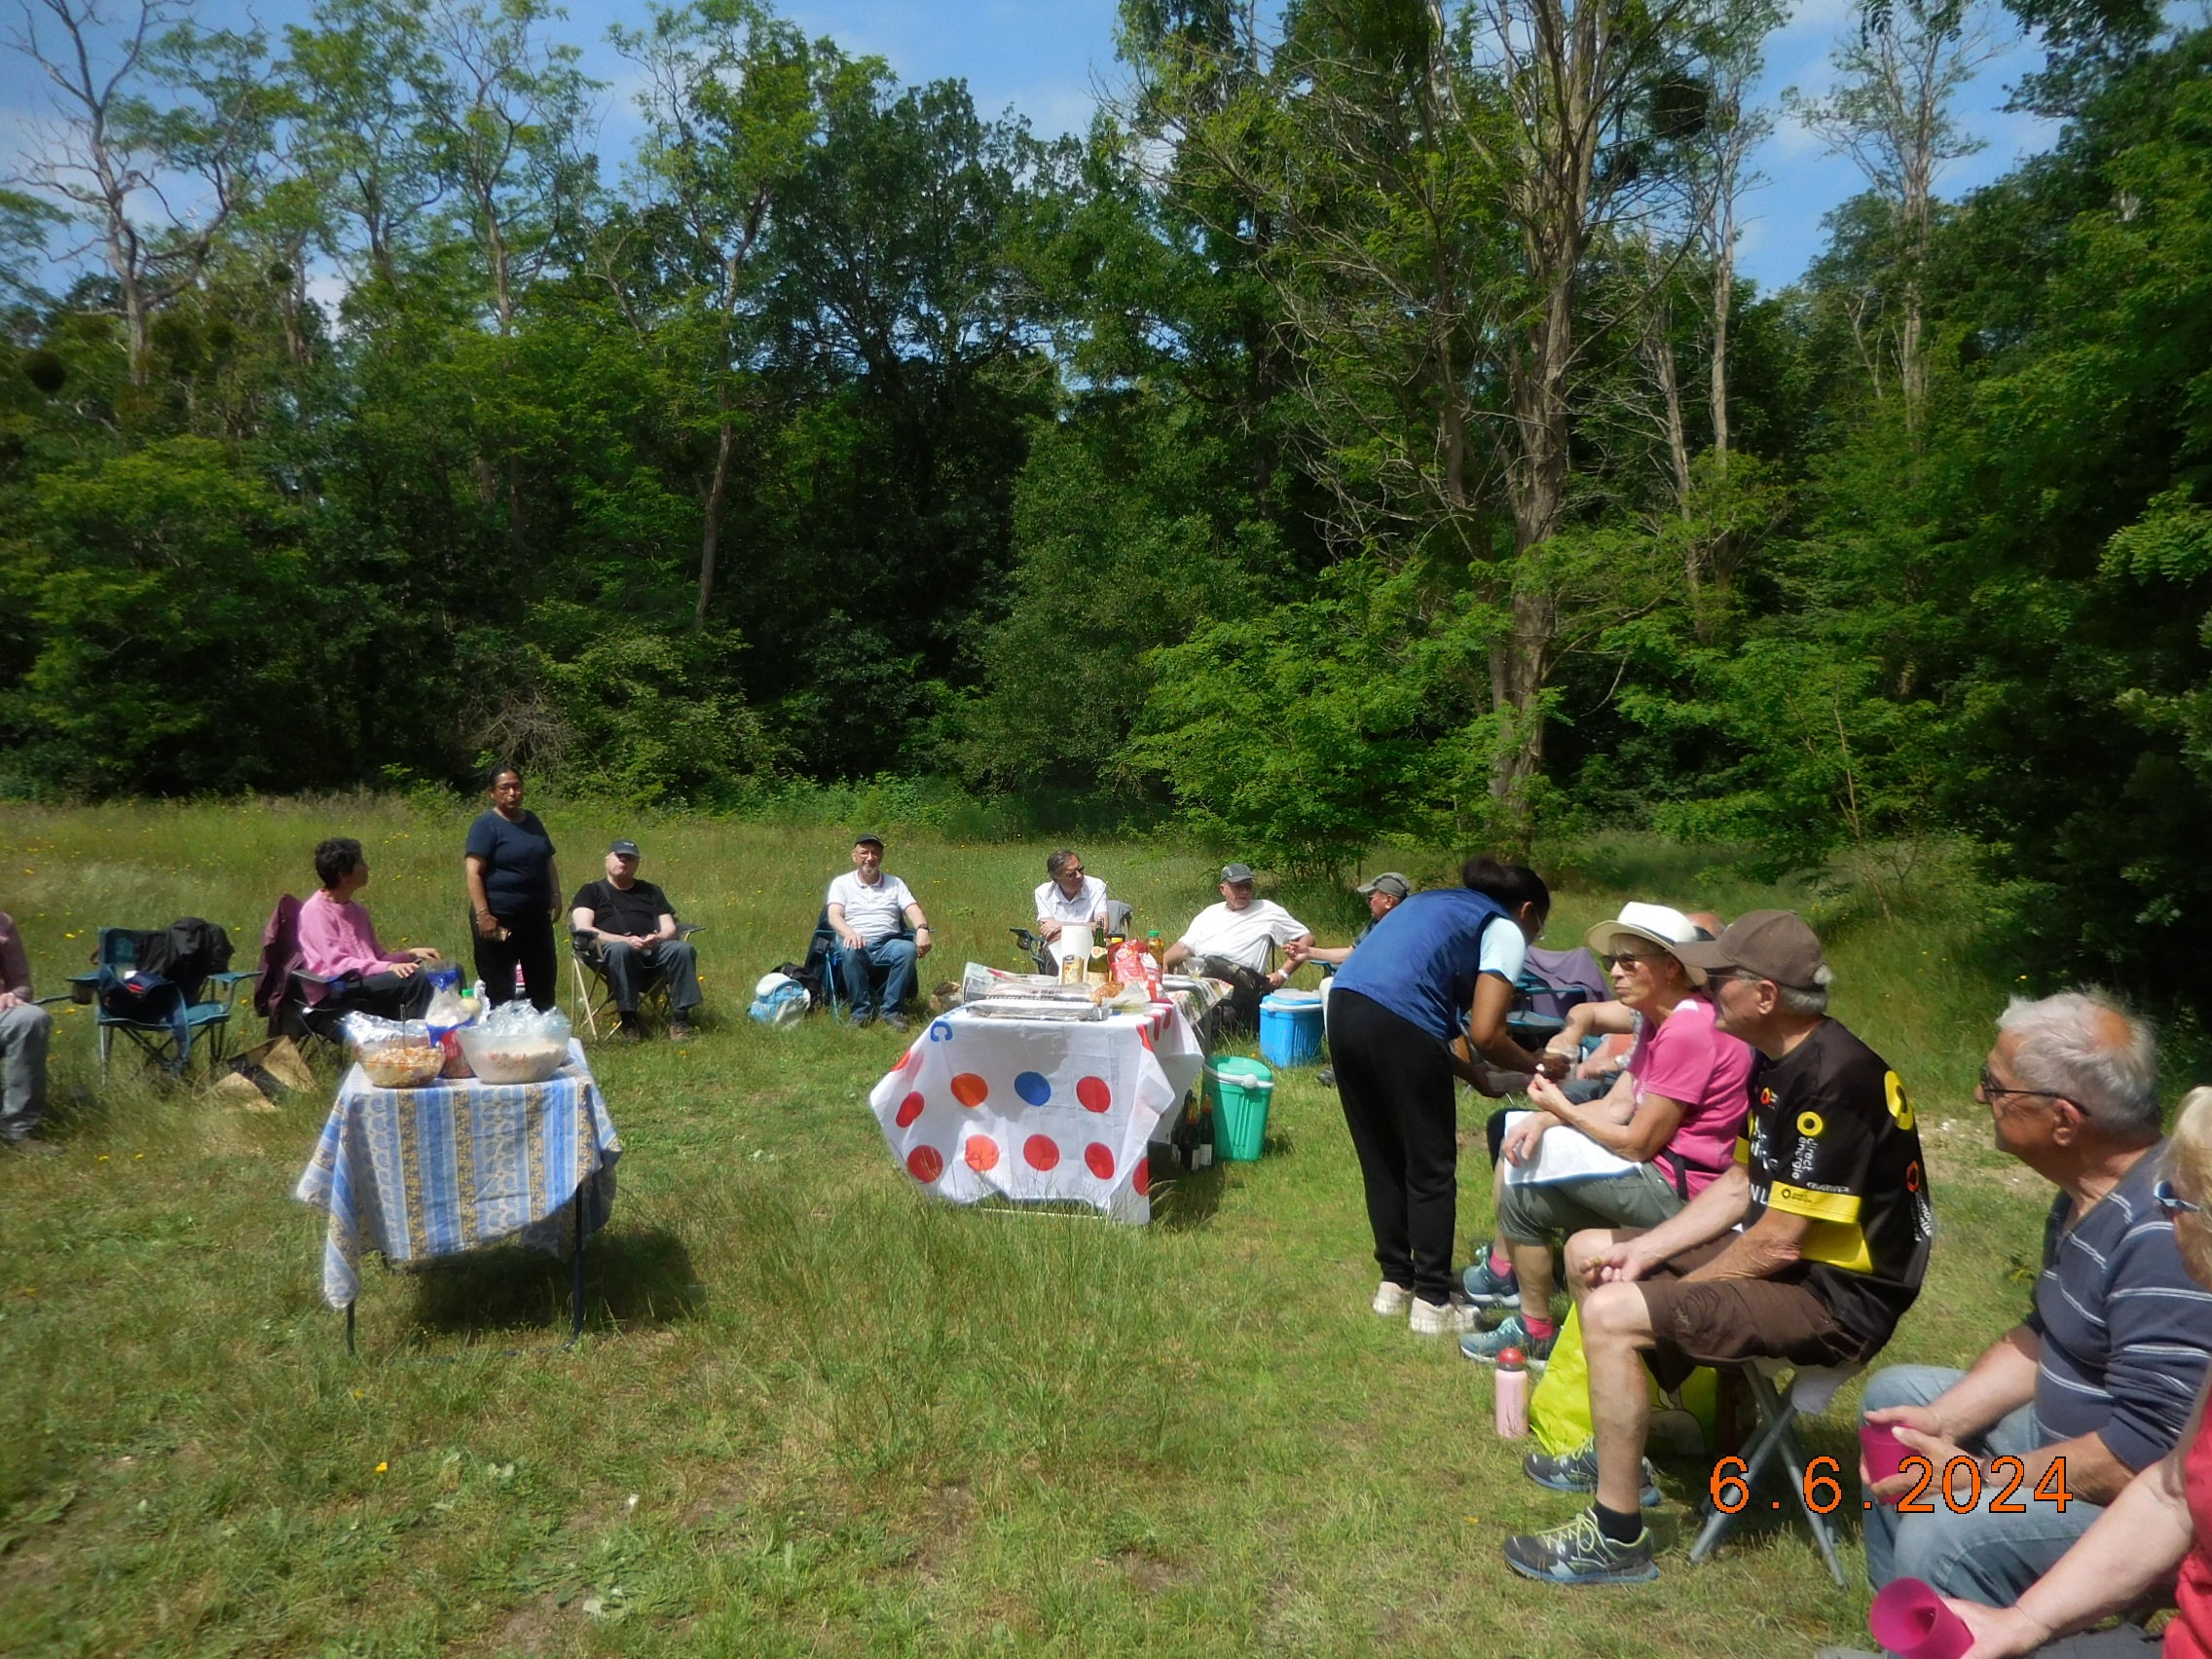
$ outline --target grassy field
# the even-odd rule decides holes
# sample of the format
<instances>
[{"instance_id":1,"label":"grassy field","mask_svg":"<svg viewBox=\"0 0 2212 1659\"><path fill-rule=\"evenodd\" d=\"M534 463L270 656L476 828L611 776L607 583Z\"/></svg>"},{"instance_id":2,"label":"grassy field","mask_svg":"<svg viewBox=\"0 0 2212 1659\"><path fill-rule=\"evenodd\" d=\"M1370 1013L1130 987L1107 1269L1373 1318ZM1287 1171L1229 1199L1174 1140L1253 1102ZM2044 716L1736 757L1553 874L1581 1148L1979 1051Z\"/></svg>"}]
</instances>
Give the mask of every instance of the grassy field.
<instances>
[{"instance_id":1,"label":"grassy field","mask_svg":"<svg viewBox=\"0 0 2212 1659\"><path fill-rule=\"evenodd\" d=\"M697 922L714 1022L695 1043L594 1054L626 1151L614 1222L590 1254L588 1336L572 1353L547 1352L567 1291L563 1269L508 1251L364 1281L358 1361L316 1293L320 1220L288 1198L327 1111L327 1093L256 1116L156 1088L130 1068L96 1088L88 1010L63 1014L55 1044L61 1158L0 1161L0 1649L20 1654L1796 1654L1862 1632L1863 1591L1835 1592L1803 1531L1750 1529L1704 1568L1681 1559L1707 1465L1666 1465L1662 1581L1645 1589L1559 1593L1513 1579L1497 1553L1507 1531L1566 1517L1574 1501L1530 1486L1492 1431L1488 1374L1366 1310L1375 1275L1338 1102L1302 1072L1278 1086L1267 1158L1167 1197L1152 1228L953 1210L919 1200L888 1156L864 1095L899 1051L887 1032L766 1031L742 1017L754 977L802 948L827 877L848 866L840 828L636 821L537 802L562 848L565 884L589 878L609 834L636 832L651 877ZM325 833L360 835L375 871L366 895L387 940L461 946L461 813L367 801L10 813L0 828L0 905L18 918L45 989L82 963L97 925L207 915L249 951L275 896L313 887L307 852ZM1833 928L1839 1013L1903 1070L1921 1104L1941 1228L1931 1283L1890 1356L1958 1361L2017 1316L2047 1194L1992 1152L1970 1088L2008 977L1975 961L1972 892L1927 885L1897 913ZM926 980L971 957L1011 966L1006 923L1024 919L1044 845L964 845L894 835L889 859L940 924ZM1624 842L1585 857L1562 883L1549 944L1565 943L1630 896L1733 911L1792 895L1702 875L1689 855ZM1206 863L1149 845L1089 845L1087 863L1166 931L1212 897ZM1292 893L1325 940L1348 938L1356 901ZM1464 1166L1462 1235L1488 1235L1480 1151ZM1848 1400L1812 1436L1853 1465Z\"/></svg>"}]
</instances>

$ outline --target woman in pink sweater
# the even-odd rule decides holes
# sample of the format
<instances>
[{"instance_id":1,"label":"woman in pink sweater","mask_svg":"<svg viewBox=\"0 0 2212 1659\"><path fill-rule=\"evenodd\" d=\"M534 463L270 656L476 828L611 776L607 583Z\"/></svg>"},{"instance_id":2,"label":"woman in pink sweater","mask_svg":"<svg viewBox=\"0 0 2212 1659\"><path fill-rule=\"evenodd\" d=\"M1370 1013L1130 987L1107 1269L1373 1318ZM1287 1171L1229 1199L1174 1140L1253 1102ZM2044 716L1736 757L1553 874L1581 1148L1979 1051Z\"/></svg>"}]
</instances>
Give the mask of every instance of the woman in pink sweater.
<instances>
[{"instance_id":1,"label":"woman in pink sweater","mask_svg":"<svg viewBox=\"0 0 2212 1659\"><path fill-rule=\"evenodd\" d=\"M440 952L431 947L413 947L397 954L387 953L380 944L366 907L353 897L369 882L369 868L360 841L348 836L323 840L314 851L314 864L322 888L301 905L297 927L302 968L309 974L334 980L317 1002L394 1019L419 1019L430 1001L431 987L423 964L440 960Z\"/></svg>"}]
</instances>

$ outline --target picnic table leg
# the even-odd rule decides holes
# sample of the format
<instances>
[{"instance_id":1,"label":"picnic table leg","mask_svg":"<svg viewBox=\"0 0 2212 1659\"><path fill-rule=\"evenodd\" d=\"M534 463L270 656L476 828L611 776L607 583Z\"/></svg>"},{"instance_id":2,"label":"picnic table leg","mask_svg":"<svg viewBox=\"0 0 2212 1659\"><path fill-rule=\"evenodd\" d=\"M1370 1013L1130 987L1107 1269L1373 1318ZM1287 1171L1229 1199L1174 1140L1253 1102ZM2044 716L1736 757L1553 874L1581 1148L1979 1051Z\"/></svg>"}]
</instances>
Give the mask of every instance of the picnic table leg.
<instances>
[{"instance_id":1,"label":"picnic table leg","mask_svg":"<svg viewBox=\"0 0 2212 1659\"><path fill-rule=\"evenodd\" d=\"M571 1199L574 1231L571 1281L571 1323L570 1335L562 1346L564 1351L571 1347L580 1337L584 1319L584 1262L586 1239L584 1204L587 1182L578 1185Z\"/></svg>"},{"instance_id":2,"label":"picnic table leg","mask_svg":"<svg viewBox=\"0 0 2212 1659\"><path fill-rule=\"evenodd\" d=\"M345 1307L345 1335L347 1351L350 1357L357 1357L355 1343L355 1303L350 1300Z\"/></svg>"}]
</instances>

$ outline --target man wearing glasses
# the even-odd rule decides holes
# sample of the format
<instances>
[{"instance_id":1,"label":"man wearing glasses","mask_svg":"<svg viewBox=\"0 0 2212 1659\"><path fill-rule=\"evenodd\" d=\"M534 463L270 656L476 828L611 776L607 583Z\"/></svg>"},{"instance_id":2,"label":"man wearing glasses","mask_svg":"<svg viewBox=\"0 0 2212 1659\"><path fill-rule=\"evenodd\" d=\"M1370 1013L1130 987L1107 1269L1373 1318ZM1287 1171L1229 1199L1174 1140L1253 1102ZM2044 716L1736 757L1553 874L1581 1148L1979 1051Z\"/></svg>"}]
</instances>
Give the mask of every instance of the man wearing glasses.
<instances>
[{"instance_id":1,"label":"man wearing glasses","mask_svg":"<svg viewBox=\"0 0 2212 1659\"><path fill-rule=\"evenodd\" d=\"M1639 1509L1661 1500L1643 1454L1651 1417L1647 1373L1677 1389L1694 1368L1774 1357L1804 1367L1858 1363L1879 1349L1919 1292L1935 1225L1912 1108L1894 1070L1826 1012L1831 975L1817 938L1796 914L1771 910L1747 913L1712 942L1689 941L1669 947L1713 1002L1717 1029L1746 1041L1762 1058L1753 1078L1750 1140L1731 1166L1670 1218L1643 1233L1585 1231L1567 1242L1567 1271L1591 1286L1580 1305L1595 1438L1568 1455L1531 1454L1525 1470L1540 1486L1594 1494L1590 1510L1551 1530L1506 1540L1507 1564L1525 1576L1574 1586L1656 1578L1651 1540Z\"/></svg>"},{"instance_id":2,"label":"man wearing glasses","mask_svg":"<svg viewBox=\"0 0 2212 1659\"><path fill-rule=\"evenodd\" d=\"M1066 925L1088 926L1103 932L1107 923L1108 889L1102 880L1086 874L1080 856L1073 849L1059 849L1047 858L1048 880L1036 889L1035 900L1038 935L1049 942L1058 939Z\"/></svg>"},{"instance_id":3,"label":"man wearing glasses","mask_svg":"<svg viewBox=\"0 0 2212 1659\"><path fill-rule=\"evenodd\" d=\"M2165 1455L2185 1429L2212 1349L2212 1298L2187 1272L2157 1191L2162 1159L2155 1037L2149 1026L2097 994L2073 990L2037 1001L2015 999L1998 1021L1999 1036L1981 1071L1974 1098L1990 1112L1996 1145L2056 1186L2031 1309L1965 1370L1905 1365L1877 1372L1864 1390L1864 1421L1891 1425L1909 1454L1926 1456L1939 1472L1955 1457L1972 1458L1981 1473L1978 1502L1962 1467L1947 1493L1968 1512L1953 1512L1940 1477L1921 1493L1930 1513L1901 1513L1893 1506L1919 1472L1869 1487L1877 1504L1864 1517L1868 1572L1874 1588L1899 1577L1920 1577L1944 1594L2008 1607L2080 1537L2137 1471ZM2014 1470L1998 1459L2017 1459L2022 1476L2009 1514L1994 1509Z\"/></svg>"}]
</instances>

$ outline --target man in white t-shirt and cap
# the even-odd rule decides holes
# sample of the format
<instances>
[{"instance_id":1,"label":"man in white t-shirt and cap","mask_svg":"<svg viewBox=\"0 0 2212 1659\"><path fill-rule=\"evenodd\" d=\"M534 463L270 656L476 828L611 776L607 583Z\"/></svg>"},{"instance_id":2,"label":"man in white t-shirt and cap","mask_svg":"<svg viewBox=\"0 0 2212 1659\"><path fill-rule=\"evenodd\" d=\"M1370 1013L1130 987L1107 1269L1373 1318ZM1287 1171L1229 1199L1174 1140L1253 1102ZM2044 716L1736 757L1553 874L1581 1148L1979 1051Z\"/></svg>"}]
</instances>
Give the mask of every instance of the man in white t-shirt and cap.
<instances>
[{"instance_id":1,"label":"man in white t-shirt and cap","mask_svg":"<svg viewBox=\"0 0 2212 1659\"><path fill-rule=\"evenodd\" d=\"M1171 970L1186 960L1195 960L1197 973L1232 983L1233 995L1209 1014L1208 1039L1230 1026L1256 1023L1260 1000L1284 982L1296 962L1274 971L1271 962L1276 947L1299 952L1311 946L1312 933L1279 904L1256 898L1254 873L1246 864L1235 863L1223 867L1219 889L1223 900L1199 912L1164 954L1164 966Z\"/></svg>"},{"instance_id":2,"label":"man in white t-shirt and cap","mask_svg":"<svg viewBox=\"0 0 2212 1659\"><path fill-rule=\"evenodd\" d=\"M835 877L829 886L826 906L828 924L843 943L842 973L851 1022L856 1028L870 1024L880 1005L883 1021L897 1032L910 1028L903 1010L913 988L917 960L931 949L934 937L922 910L903 881L882 869L884 843L871 831L856 837L852 853L854 871ZM879 977L883 980L879 1005L873 983ZM914 934L908 939L903 930L909 924Z\"/></svg>"}]
</instances>

